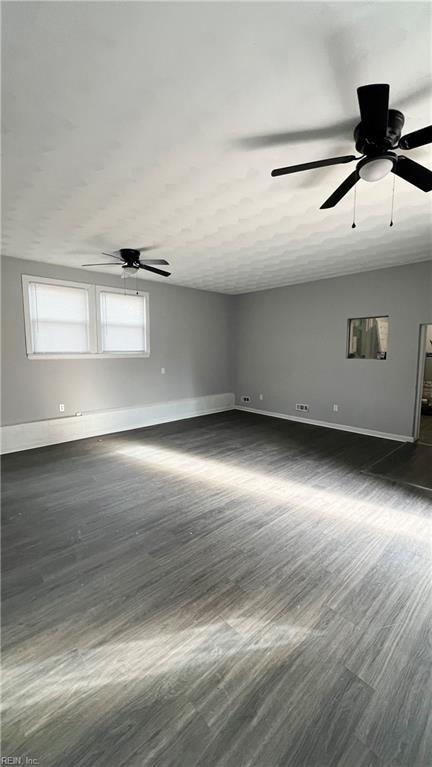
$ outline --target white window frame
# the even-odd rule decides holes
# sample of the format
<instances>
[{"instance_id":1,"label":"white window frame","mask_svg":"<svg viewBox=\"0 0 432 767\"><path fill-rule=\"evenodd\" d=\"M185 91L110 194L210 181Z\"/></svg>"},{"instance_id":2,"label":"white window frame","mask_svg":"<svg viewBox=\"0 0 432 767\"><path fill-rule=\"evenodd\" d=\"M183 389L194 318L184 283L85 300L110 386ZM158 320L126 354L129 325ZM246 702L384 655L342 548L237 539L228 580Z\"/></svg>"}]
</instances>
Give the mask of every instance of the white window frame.
<instances>
[{"instance_id":1,"label":"white window frame","mask_svg":"<svg viewBox=\"0 0 432 767\"><path fill-rule=\"evenodd\" d=\"M149 296L148 292L136 290L130 290L105 286L95 285L96 309L97 335L98 351L98 355L109 358L126 357L150 357L150 340L149 317ZM133 351L105 352L102 348L102 340L103 334L101 316L101 293L110 293L135 296L138 295L144 298L145 320L145 351Z\"/></svg>"},{"instance_id":2,"label":"white window frame","mask_svg":"<svg viewBox=\"0 0 432 767\"><path fill-rule=\"evenodd\" d=\"M97 351L97 346L95 308L93 285L89 284L43 277L26 275L22 275L23 298L25 330L27 357L32 360L57 359L77 359L88 358L96 355ZM38 353L34 351L34 344L30 306L29 288L32 283L41 284L58 285L64 287L77 288L87 290L88 309L89 337L89 352L76 353L68 352Z\"/></svg>"},{"instance_id":3,"label":"white window frame","mask_svg":"<svg viewBox=\"0 0 432 767\"><path fill-rule=\"evenodd\" d=\"M22 274L22 283L24 318L26 349L28 360L76 359L127 358L137 357L146 358L150 356L149 296L148 292L101 286L88 283L84 283ZM49 284L66 287L86 289L88 297L89 323L89 352L75 353L67 352L41 353L33 352L34 348L30 308L29 287L31 283ZM145 300L145 317L146 325L145 332L146 352L102 352L102 334L100 308L100 292L109 292L144 296Z\"/></svg>"}]
</instances>

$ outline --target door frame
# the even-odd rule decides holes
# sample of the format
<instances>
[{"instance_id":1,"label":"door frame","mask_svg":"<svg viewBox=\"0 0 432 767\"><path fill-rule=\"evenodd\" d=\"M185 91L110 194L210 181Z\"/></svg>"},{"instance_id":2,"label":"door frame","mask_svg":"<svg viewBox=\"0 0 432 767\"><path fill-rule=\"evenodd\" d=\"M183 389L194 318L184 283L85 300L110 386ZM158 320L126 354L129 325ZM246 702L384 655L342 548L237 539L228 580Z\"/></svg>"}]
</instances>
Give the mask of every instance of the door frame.
<instances>
[{"instance_id":1,"label":"door frame","mask_svg":"<svg viewBox=\"0 0 432 767\"><path fill-rule=\"evenodd\" d=\"M427 329L431 323L424 323L420 325L419 334L418 352L417 375L415 393L415 403L413 425L413 434L414 442L418 441L420 433L421 419L421 404L425 365L425 351L426 345Z\"/></svg>"}]
</instances>

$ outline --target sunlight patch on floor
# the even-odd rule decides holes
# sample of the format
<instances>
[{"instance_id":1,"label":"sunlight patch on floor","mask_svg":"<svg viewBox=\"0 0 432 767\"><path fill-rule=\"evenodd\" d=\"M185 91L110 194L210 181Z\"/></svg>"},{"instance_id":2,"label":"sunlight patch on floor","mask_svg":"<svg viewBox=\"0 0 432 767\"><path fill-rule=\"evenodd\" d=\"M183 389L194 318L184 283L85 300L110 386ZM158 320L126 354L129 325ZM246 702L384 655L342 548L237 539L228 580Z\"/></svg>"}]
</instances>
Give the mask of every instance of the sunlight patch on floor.
<instances>
[{"instance_id":1,"label":"sunlight patch on floor","mask_svg":"<svg viewBox=\"0 0 432 767\"><path fill-rule=\"evenodd\" d=\"M254 620L249 636L237 634L227 623L204 625L177 631L157 633L150 637L110 643L84 650L76 650L54 655L40 662L20 663L5 660L3 667L3 711L21 711L51 700L60 699L72 702L74 697L105 686L138 683L143 681L151 683L154 678L181 673L189 670L194 674L205 673L206 667L217 666L233 656L243 657L256 652L261 654L285 648L289 651L309 636L318 632L306 626L286 623L270 625Z\"/></svg>"},{"instance_id":2,"label":"sunlight patch on floor","mask_svg":"<svg viewBox=\"0 0 432 767\"><path fill-rule=\"evenodd\" d=\"M347 493L313 487L302 482L270 475L264 472L252 471L225 461L187 455L180 451L152 446L133 446L128 445L118 449L117 453L127 458L138 461L157 471L174 474L191 482L200 482L218 487L228 488L239 494L257 496L284 504L294 509L336 517L352 525L369 526L377 530L390 534L398 534L422 540L432 532L431 521L413 513L408 513L385 504L366 499L360 500Z\"/></svg>"}]
</instances>

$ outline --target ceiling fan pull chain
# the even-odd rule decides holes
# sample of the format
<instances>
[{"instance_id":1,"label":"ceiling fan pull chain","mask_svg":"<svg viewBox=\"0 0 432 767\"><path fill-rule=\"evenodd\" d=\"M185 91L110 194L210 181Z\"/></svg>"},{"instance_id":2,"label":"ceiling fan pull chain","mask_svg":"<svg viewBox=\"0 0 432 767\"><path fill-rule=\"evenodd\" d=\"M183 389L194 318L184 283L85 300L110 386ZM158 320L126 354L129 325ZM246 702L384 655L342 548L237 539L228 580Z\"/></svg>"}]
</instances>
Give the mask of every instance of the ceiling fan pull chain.
<instances>
[{"instance_id":1,"label":"ceiling fan pull chain","mask_svg":"<svg viewBox=\"0 0 432 767\"><path fill-rule=\"evenodd\" d=\"M358 187L354 186L354 193L353 212L353 220L352 227L353 229L356 228L356 224L355 220L356 216L356 200L357 188Z\"/></svg>"},{"instance_id":2,"label":"ceiling fan pull chain","mask_svg":"<svg viewBox=\"0 0 432 767\"><path fill-rule=\"evenodd\" d=\"M391 209L390 226L391 228L394 224L393 217L394 211L394 207L395 187L395 183L396 177L393 173L393 179L392 198Z\"/></svg>"}]
</instances>

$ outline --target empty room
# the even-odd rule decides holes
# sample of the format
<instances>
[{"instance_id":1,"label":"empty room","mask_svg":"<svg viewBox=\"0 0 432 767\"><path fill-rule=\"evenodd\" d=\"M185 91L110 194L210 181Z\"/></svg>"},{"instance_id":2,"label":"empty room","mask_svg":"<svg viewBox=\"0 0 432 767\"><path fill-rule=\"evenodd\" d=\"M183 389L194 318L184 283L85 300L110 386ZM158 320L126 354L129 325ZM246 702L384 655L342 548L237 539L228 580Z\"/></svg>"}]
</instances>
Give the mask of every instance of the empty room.
<instances>
[{"instance_id":1,"label":"empty room","mask_svg":"<svg viewBox=\"0 0 432 767\"><path fill-rule=\"evenodd\" d=\"M86 2L28 1L2 2L1 498L2 504L2 764L48 767L430 767L432 760L432 557L432 323L431 4L424 2Z\"/></svg>"}]
</instances>

